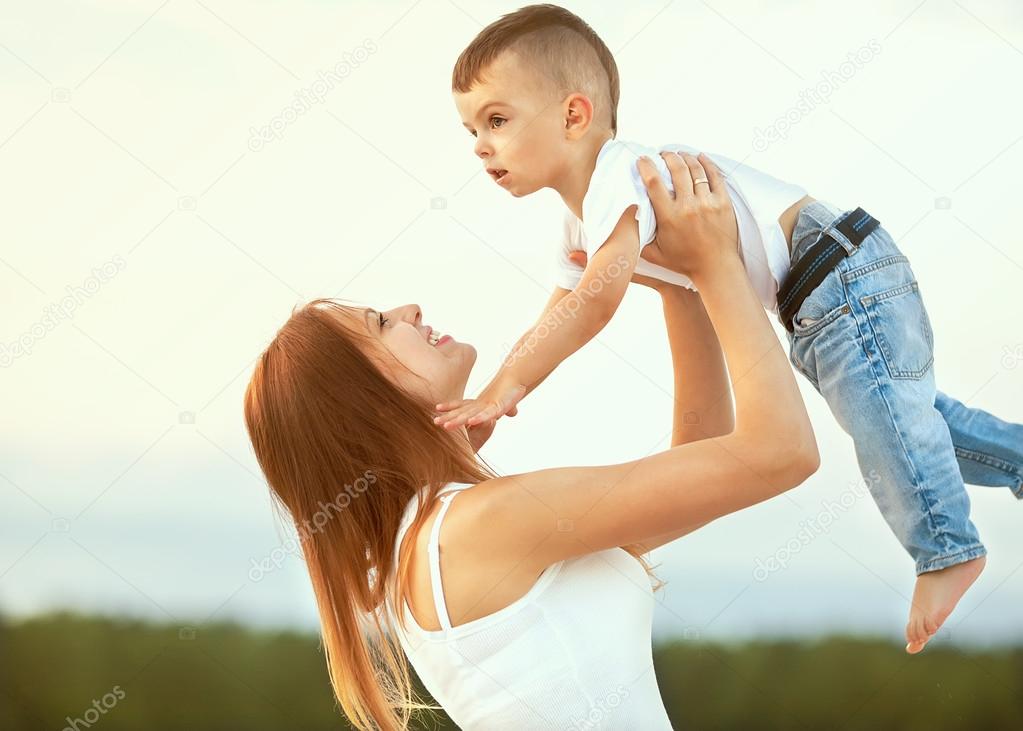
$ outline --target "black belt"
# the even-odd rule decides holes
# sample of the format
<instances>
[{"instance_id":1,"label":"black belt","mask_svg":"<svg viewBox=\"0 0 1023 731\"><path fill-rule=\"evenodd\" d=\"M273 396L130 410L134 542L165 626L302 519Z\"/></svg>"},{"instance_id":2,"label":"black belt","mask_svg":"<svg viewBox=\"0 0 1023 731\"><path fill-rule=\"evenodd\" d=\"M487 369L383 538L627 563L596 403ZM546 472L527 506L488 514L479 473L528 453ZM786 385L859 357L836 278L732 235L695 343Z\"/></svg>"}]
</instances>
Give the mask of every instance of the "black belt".
<instances>
[{"instance_id":1,"label":"black belt","mask_svg":"<svg viewBox=\"0 0 1023 731\"><path fill-rule=\"evenodd\" d=\"M793 332L793 319L806 298L826 277L842 259L848 256L846 249L829 234L824 234L799 260L792 268L778 292L779 318L789 332ZM841 216L834 226L857 248L865 237L880 225L879 221L859 207Z\"/></svg>"}]
</instances>

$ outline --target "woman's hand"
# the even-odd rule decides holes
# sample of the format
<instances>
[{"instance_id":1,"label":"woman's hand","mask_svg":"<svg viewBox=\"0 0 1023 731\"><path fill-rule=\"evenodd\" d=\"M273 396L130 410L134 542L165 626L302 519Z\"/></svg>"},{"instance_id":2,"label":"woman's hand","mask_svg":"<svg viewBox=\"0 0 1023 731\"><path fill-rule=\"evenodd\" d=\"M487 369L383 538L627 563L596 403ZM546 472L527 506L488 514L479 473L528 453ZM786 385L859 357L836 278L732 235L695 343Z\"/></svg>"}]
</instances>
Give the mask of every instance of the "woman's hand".
<instances>
[{"instance_id":1,"label":"woman's hand","mask_svg":"<svg viewBox=\"0 0 1023 731\"><path fill-rule=\"evenodd\" d=\"M681 273L693 279L714 268L722 262L738 255L738 228L734 210L719 169L703 152L697 158L689 154L664 151L661 155L671 174L674 196L668 191L652 161L642 157L636 165L646 188L653 207L657 224L657 239L643 249L641 256L652 263Z\"/></svg>"}]
</instances>

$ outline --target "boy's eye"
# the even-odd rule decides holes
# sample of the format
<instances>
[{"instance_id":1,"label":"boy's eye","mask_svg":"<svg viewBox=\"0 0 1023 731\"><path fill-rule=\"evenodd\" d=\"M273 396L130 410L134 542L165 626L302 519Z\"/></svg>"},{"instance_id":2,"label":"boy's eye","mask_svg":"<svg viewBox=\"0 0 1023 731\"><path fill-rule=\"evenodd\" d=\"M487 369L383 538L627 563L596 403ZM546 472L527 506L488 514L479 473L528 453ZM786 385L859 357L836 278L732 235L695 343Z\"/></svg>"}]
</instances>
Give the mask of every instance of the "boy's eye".
<instances>
[{"instance_id":1,"label":"boy's eye","mask_svg":"<svg viewBox=\"0 0 1023 731\"><path fill-rule=\"evenodd\" d=\"M495 116L491 118L491 125L495 127L500 127L503 123L507 121L503 118Z\"/></svg>"}]
</instances>

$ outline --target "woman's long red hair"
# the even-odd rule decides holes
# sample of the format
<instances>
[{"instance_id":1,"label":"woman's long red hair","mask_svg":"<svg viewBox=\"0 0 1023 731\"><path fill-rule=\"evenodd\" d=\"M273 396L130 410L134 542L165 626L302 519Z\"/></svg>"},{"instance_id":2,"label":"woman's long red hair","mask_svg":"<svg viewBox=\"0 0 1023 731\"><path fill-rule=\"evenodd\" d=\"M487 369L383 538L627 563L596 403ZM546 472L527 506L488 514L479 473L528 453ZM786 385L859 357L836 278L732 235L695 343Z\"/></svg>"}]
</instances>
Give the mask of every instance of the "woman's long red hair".
<instances>
[{"instance_id":1,"label":"woman's long red hair","mask_svg":"<svg viewBox=\"0 0 1023 731\"><path fill-rule=\"evenodd\" d=\"M271 489L275 505L285 510L297 527L317 603L330 683L345 714L357 728L389 731L406 728L414 710L432 708L415 696L410 680L408 664L385 606L401 607L408 579L409 555L396 556L394 544L401 517L412 495L420 495L420 508L408 533L416 535L437 492L451 481L477 483L498 476L475 457L462 432L445 432L433 423L434 410L387 379L370 358L376 344L356 323L362 323L364 310L321 298L296 309L257 361L244 398L245 421L254 452ZM404 627L404 612L394 612Z\"/></svg>"}]
</instances>

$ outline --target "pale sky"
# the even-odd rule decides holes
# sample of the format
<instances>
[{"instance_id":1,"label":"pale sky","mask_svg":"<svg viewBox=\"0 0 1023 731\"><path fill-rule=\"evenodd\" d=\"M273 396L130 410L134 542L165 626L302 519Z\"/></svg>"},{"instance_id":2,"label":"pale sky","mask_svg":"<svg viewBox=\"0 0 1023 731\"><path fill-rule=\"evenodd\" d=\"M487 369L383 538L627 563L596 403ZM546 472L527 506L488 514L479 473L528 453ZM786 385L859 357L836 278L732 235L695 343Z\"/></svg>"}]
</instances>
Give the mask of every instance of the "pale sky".
<instances>
[{"instance_id":1,"label":"pale sky","mask_svg":"<svg viewBox=\"0 0 1023 731\"><path fill-rule=\"evenodd\" d=\"M381 309L415 301L426 323L475 345L480 355L469 387L475 391L542 307L552 286L562 202L550 191L515 200L486 177L450 100L450 66L479 29L519 2L284 2L169 1L0 3L0 201L0 397L7 413L0 428L0 611L22 614L58 607L122 612L184 623L231 617L266 625L316 626L315 606L303 563L294 554L258 582L249 577L251 562L267 555L284 540L245 433L240 402L253 360L298 302L332 295ZM1023 325L1019 316L1023 245L1016 222L1023 151L1023 8L1010 0L878 0L862 3L769 2L564 3L592 25L616 54L622 82L618 137L650 144L678 142L725 155L794 183L843 208L862 206L879 218L912 262L935 330L938 388L1007 419L1023 419ZM659 597L656 633L706 637L850 631L899 636L913 585L912 565L867 496L851 500L825 533L792 551L786 568L757 581L756 562L777 554L828 507L859 491L853 447L810 384L800 381L824 459L819 473L787 495L717 522L657 553L660 575L672 583ZM483 453L502 472L630 460L668 446L671 417L671 367L659 304L650 291L634 287L610 326L548 379L498 431ZM971 487L975 520L990 551L988 569L948 622L946 639L986 643L1023 639L1022 509L1006 490ZM787 136L764 148L754 140L788 114ZM799 108L807 90L824 84L828 101ZM284 119L283 109L314 94L305 114Z\"/></svg>"}]
</instances>

